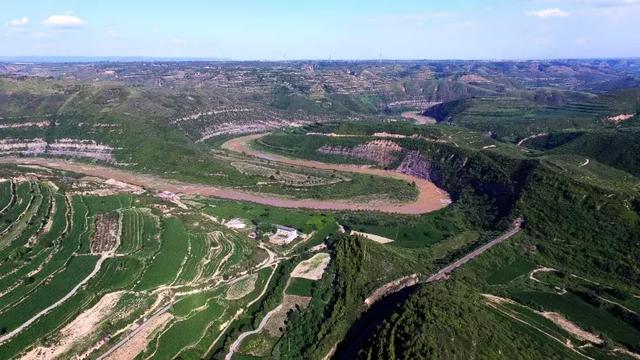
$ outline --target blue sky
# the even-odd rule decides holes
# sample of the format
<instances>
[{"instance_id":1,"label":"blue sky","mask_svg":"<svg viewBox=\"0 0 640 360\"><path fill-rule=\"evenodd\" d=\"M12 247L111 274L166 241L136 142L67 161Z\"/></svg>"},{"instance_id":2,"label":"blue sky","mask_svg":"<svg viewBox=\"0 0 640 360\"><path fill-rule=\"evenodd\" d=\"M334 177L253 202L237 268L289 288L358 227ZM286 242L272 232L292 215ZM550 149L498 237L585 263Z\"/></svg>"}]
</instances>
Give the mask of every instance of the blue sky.
<instances>
[{"instance_id":1,"label":"blue sky","mask_svg":"<svg viewBox=\"0 0 640 360\"><path fill-rule=\"evenodd\" d=\"M418 0L315 1L245 0L226 1L202 0L160 0L150 1L120 0L99 1L79 0L3 0L0 15L0 56L144 56L167 57L221 57L241 60L326 59L375 59L379 58L412 59L499 59L589 57L640 57L640 33L637 22L640 17L640 0L456 0L440 1Z\"/></svg>"}]
</instances>

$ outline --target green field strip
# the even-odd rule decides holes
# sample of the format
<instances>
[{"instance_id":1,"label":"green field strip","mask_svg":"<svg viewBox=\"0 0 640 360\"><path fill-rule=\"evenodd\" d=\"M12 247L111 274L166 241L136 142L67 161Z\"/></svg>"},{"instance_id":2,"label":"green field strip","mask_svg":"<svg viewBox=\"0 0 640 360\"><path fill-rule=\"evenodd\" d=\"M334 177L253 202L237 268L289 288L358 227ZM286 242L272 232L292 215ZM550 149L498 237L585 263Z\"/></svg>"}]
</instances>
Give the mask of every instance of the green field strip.
<instances>
[{"instance_id":1,"label":"green field strip","mask_svg":"<svg viewBox=\"0 0 640 360\"><path fill-rule=\"evenodd\" d=\"M13 195L13 182L10 180L6 180L1 182L0 183L0 212L4 209L8 209L12 201Z\"/></svg>"},{"instance_id":2,"label":"green field strip","mask_svg":"<svg viewBox=\"0 0 640 360\"><path fill-rule=\"evenodd\" d=\"M29 273L43 267L49 257L49 259L61 248L53 243L59 241L66 222L65 214L67 210L66 206L65 197L61 194L57 193L53 195L55 198L55 212L51 214L52 220L51 228L46 232L40 234L33 250L20 257L17 256L20 249L16 249L12 258L6 260L0 266L0 284L0 288L6 289L13 284L23 281L32 281L32 276L27 277ZM26 248L22 248L23 252L29 250Z\"/></svg>"},{"instance_id":3,"label":"green field strip","mask_svg":"<svg viewBox=\"0 0 640 360\"><path fill-rule=\"evenodd\" d=\"M188 238L190 244L188 257L176 282L179 285L183 285L193 281L198 274L198 271L203 260L207 252L207 243L206 234L189 234Z\"/></svg>"},{"instance_id":4,"label":"green field strip","mask_svg":"<svg viewBox=\"0 0 640 360\"><path fill-rule=\"evenodd\" d=\"M124 254L129 254L138 251L143 246L144 226L144 219L142 214L139 209L132 209L122 210L122 223L121 242L117 253Z\"/></svg>"},{"instance_id":5,"label":"green field strip","mask_svg":"<svg viewBox=\"0 0 640 360\"><path fill-rule=\"evenodd\" d=\"M47 188L37 185L34 189L34 198L29 207L20 220L13 224L11 230L7 232L6 236L9 246L27 246L29 239L37 234L44 225L44 221L49 209L51 199Z\"/></svg>"},{"instance_id":6,"label":"green field strip","mask_svg":"<svg viewBox=\"0 0 640 360\"><path fill-rule=\"evenodd\" d=\"M11 243L8 234L15 225L24 215L28 210L36 196L32 192L33 183L22 183L18 188L16 206L13 207L1 217L0 228L0 251Z\"/></svg>"},{"instance_id":7,"label":"green field strip","mask_svg":"<svg viewBox=\"0 0 640 360\"><path fill-rule=\"evenodd\" d=\"M83 196L88 208L88 216L94 216L100 214L106 213L120 209L127 209L131 207L132 199L131 195L113 195L109 196Z\"/></svg>"},{"instance_id":8,"label":"green field strip","mask_svg":"<svg viewBox=\"0 0 640 360\"><path fill-rule=\"evenodd\" d=\"M188 235L182 221L174 217L163 219L163 230L161 236L160 253L154 257L149 265L145 270L140 282L135 287L136 290L144 290L149 289L173 282L179 272L188 250Z\"/></svg>"},{"instance_id":9,"label":"green field strip","mask_svg":"<svg viewBox=\"0 0 640 360\"><path fill-rule=\"evenodd\" d=\"M64 270L60 272L50 279L48 283L40 287L28 296L20 299L20 301L14 303L9 307L5 307L0 310L1 318L0 325L10 331L14 329L44 309L64 296L79 283L91 273L95 266L98 257L88 256L80 256L72 259Z\"/></svg>"},{"instance_id":10,"label":"green field strip","mask_svg":"<svg viewBox=\"0 0 640 360\"><path fill-rule=\"evenodd\" d=\"M0 309L14 301L35 291L48 280L51 275L61 271L65 268L78 248L80 240L79 239L86 231L86 208L79 197L73 197L72 201L73 207L73 224L68 234L63 237L59 245L56 245L57 251L54 251L53 255L44 262L41 270L27 281L24 281L10 293L7 296L0 298Z\"/></svg>"},{"instance_id":11,"label":"green field strip","mask_svg":"<svg viewBox=\"0 0 640 360\"><path fill-rule=\"evenodd\" d=\"M215 238L217 242L217 246L219 246L219 250L217 250L210 262L206 264L203 270L202 277L207 278L214 276L216 272L221 265L223 260L233 251L233 245L226 237L223 233L219 232L218 231L217 235L209 234L209 238L211 239Z\"/></svg>"},{"instance_id":12,"label":"green field strip","mask_svg":"<svg viewBox=\"0 0 640 360\"><path fill-rule=\"evenodd\" d=\"M206 308L196 313L184 320L180 320L173 323L159 336L153 354L153 359L162 359L173 360L183 349L197 344L198 340L203 336L206 331L214 331L219 330L215 327L211 328L211 323L222 323L221 320L226 311L226 306L217 300L208 300Z\"/></svg>"}]
</instances>

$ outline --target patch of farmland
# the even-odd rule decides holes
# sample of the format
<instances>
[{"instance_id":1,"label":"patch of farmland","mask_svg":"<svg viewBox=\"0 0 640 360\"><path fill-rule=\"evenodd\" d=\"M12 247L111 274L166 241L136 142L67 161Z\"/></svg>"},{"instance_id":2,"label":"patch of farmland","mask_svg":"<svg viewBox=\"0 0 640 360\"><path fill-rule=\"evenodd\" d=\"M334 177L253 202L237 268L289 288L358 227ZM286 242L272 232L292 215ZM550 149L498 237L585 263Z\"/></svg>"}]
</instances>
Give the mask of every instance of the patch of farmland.
<instances>
[{"instance_id":1,"label":"patch of farmland","mask_svg":"<svg viewBox=\"0 0 640 360\"><path fill-rule=\"evenodd\" d=\"M243 278L235 282L229 286L226 292L225 299L230 300L237 300L242 298L254 291L258 278L258 274L254 273Z\"/></svg>"},{"instance_id":2,"label":"patch of farmland","mask_svg":"<svg viewBox=\"0 0 640 360\"><path fill-rule=\"evenodd\" d=\"M48 208L48 204L50 200L47 189L42 187L38 184L33 184L30 200L26 208L13 222L0 233L0 249L6 248L12 245L25 245L31 236L37 233L44 224L42 221Z\"/></svg>"},{"instance_id":3,"label":"patch of farmland","mask_svg":"<svg viewBox=\"0 0 640 360\"><path fill-rule=\"evenodd\" d=\"M84 200L88 208L89 212L89 216L95 216L95 215L117 210L120 209L127 209L131 207L132 199L131 195L113 195L111 196L83 196L83 200Z\"/></svg>"},{"instance_id":4,"label":"patch of farmland","mask_svg":"<svg viewBox=\"0 0 640 360\"><path fill-rule=\"evenodd\" d=\"M211 323L220 320L225 312L226 307L216 300L209 300L204 308L185 319L180 319L169 325L158 337L154 342L154 346L146 351L144 355L151 356L156 359L162 359L173 360L185 348L196 345L199 339L203 336L206 331L217 331L217 328L211 328Z\"/></svg>"},{"instance_id":5,"label":"patch of farmland","mask_svg":"<svg viewBox=\"0 0 640 360\"><path fill-rule=\"evenodd\" d=\"M200 270L206 258L208 240L205 234L189 234L187 240L189 243L186 259L175 284L187 284L199 280Z\"/></svg>"},{"instance_id":6,"label":"patch of farmland","mask_svg":"<svg viewBox=\"0 0 640 360\"><path fill-rule=\"evenodd\" d=\"M298 173L259 165L247 162L240 162L236 161L229 164L245 175L251 175L263 177L279 183L291 186L323 186L335 184L348 180L345 178L340 176L328 177L320 177L302 173Z\"/></svg>"},{"instance_id":7,"label":"patch of farmland","mask_svg":"<svg viewBox=\"0 0 640 360\"><path fill-rule=\"evenodd\" d=\"M26 262L21 258L7 259L0 265L0 297L2 297L22 286L26 286L36 282L36 276L42 272L46 265L61 248L60 243L60 237L62 236L67 220L65 214L67 210L67 205L64 200L64 196L60 194L56 194L58 205L55 212L52 216L54 222L52 227L49 232L42 234L40 238L36 243L34 249L29 253L30 261Z\"/></svg>"},{"instance_id":8,"label":"patch of farmland","mask_svg":"<svg viewBox=\"0 0 640 360\"><path fill-rule=\"evenodd\" d=\"M0 215L4 212L3 210L7 208L10 204L12 200L13 194L13 182L9 179L0 179Z\"/></svg>"},{"instance_id":9,"label":"patch of farmland","mask_svg":"<svg viewBox=\"0 0 640 360\"><path fill-rule=\"evenodd\" d=\"M582 354L583 349L577 348L571 341L580 341L545 317L541 316L533 310L512 300L487 294L482 294L485 298L485 304L510 321L513 321L522 326L523 330L531 336L539 337L546 340L556 348L558 352L569 358L584 358Z\"/></svg>"},{"instance_id":10,"label":"patch of farmland","mask_svg":"<svg viewBox=\"0 0 640 360\"><path fill-rule=\"evenodd\" d=\"M106 359L114 360L131 359L135 358L135 357L146 349L153 335L165 328L165 327L174 317L169 313L164 313L152 319L147 323L123 346L119 348L114 352L109 355Z\"/></svg>"},{"instance_id":11,"label":"patch of farmland","mask_svg":"<svg viewBox=\"0 0 640 360\"><path fill-rule=\"evenodd\" d=\"M81 314L70 323L65 326L58 334L60 341L54 344L47 346L39 346L33 349L21 357L22 360L44 360L53 359L69 351L78 342L82 341L94 333L97 329L99 324L111 313L123 293L117 292L106 295L95 305Z\"/></svg>"},{"instance_id":12,"label":"patch of farmland","mask_svg":"<svg viewBox=\"0 0 640 360\"><path fill-rule=\"evenodd\" d=\"M133 208L121 210L122 222L122 232L120 245L118 249L118 253L123 254L136 254L143 257L149 256L158 250L159 241L156 237L158 233L159 219L151 213L150 209L144 208Z\"/></svg>"},{"instance_id":13,"label":"patch of farmland","mask_svg":"<svg viewBox=\"0 0 640 360\"><path fill-rule=\"evenodd\" d=\"M232 255L233 249L233 242L227 239L225 235L221 232L218 231L207 234L208 246L208 250L206 258L203 263L202 270L198 277L209 278L217 276L222 271L222 267L224 266L227 259Z\"/></svg>"},{"instance_id":14,"label":"patch of farmland","mask_svg":"<svg viewBox=\"0 0 640 360\"><path fill-rule=\"evenodd\" d=\"M315 280L311 280L303 278L295 278L291 277L285 292L289 295L293 295L307 297L311 296L313 288L315 285Z\"/></svg>"},{"instance_id":15,"label":"patch of farmland","mask_svg":"<svg viewBox=\"0 0 640 360\"><path fill-rule=\"evenodd\" d=\"M33 198L32 191L32 182L22 182L17 185L16 194L16 200L13 206L10 208L2 215L0 225L0 234L4 233L21 215L25 212Z\"/></svg>"},{"instance_id":16,"label":"patch of farmland","mask_svg":"<svg viewBox=\"0 0 640 360\"><path fill-rule=\"evenodd\" d=\"M120 234L120 216L118 213L110 212L108 213L96 215L95 222L95 232L91 240L91 252L96 254L114 251L118 245Z\"/></svg>"},{"instance_id":17,"label":"patch of farmland","mask_svg":"<svg viewBox=\"0 0 640 360\"><path fill-rule=\"evenodd\" d=\"M68 266L51 278L48 283L40 287L26 297L7 305L3 306L0 312L1 320L0 327L4 327L9 331L13 330L28 320L39 312L65 295L81 281L89 275L94 268L97 258L90 256L79 256L71 259Z\"/></svg>"},{"instance_id":18,"label":"patch of farmland","mask_svg":"<svg viewBox=\"0 0 640 360\"><path fill-rule=\"evenodd\" d=\"M243 270L242 268L245 261L249 259L255 248L253 240L248 239L231 232L224 234L232 244L233 249L230 256L225 261L222 268L222 272L227 273L233 273L234 271Z\"/></svg>"},{"instance_id":19,"label":"patch of farmland","mask_svg":"<svg viewBox=\"0 0 640 360\"><path fill-rule=\"evenodd\" d=\"M163 219L162 224L163 230L161 236L161 241L159 254L154 257L150 264L146 269L140 281L135 288L139 290L149 289L173 282L179 273L184 260L187 255L189 245L188 236L183 223L180 219L172 217Z\"/></svg>"}]
</instances>

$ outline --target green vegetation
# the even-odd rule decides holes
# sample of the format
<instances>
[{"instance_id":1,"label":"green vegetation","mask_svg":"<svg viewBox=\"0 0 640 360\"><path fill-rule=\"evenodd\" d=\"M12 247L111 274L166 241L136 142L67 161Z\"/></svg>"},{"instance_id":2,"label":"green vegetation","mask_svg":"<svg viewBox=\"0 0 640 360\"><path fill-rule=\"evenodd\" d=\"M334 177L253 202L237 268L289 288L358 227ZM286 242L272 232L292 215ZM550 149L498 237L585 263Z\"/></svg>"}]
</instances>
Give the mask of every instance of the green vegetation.
<instances>
[{"instance_id":1,"label":"green vegetation","mask_svg":"<svg viewBox=\"0 0 640 360\"><path fill-rule=\"evenodd\" d=\"M307 296L311 296L313 293L313 289L315 281L302 278L291 278L288 285L286 289L286 293L290 295Z\"/></svg>"},{"instance_id":2,"label":"green vegetation","mask_svg":"<svg viewBox=\"0 0 640 360\"><path fill-rule=\"evenodd\" d=\"M439 358L469 358L473 357L488 358L561 359L576 359L580 358L562 345L547 339L543 336L483 304L479 296L469 287L458 282L446 284L438 284L422 288L399 309L378 327L368 341L352 354L354 358L366 359L377 358L414 358L418 357Z\"/></svg>"},{"instance_id":3,"label":"green vegetation","mask_svg":"<svg viewBox=\"0 0 640 360\"><path fill-rule=\"evenodd\" d=\"M100 180L35 167L1 166L0 199L0 336L12 335L0 345L0 358L16 358L32 347L65 344L62 329L97 305L104 307L88 334L77 339L61 358L81 353L104 341L89 357L100 356L155 314L170 316L169 322L149 334L149 346L138 358L222 358L241 333L257 329L265 315L282 303L285 294L311 297L310 303L285 313L280 337L264 331L245 338L235 358L322 359L335 347L337 358L578 358L583 355L598 359L623 357L615 348L640 353L640 252L639 61L634 59L604 60L406 62L222 63L207 67L197 63L101 64L10 65L19 75L0 75L0 115L3 124L17 124L0 129L0 139L17 146L40 138L50 146L39 156L55 156L147 173L168 178L303 199L392 202L416 199L416 186L397 180L287 165L221 150L219 145L239 134L264 130L272 133L251 144L257 149L295 158L378 167L411 173L431 181L449 193L454 203L439 211L416 216L375 213L283 209L240 202L183 196L186 209L158 199L153 188L147 194L111 193L114 187ZM381 285L415 273L422 279L502 233L517 217L525 220L523 231L456 270L448 280L404 289L369 306L363 302ZM295 266L319 250L332 256L324 277L317 281L289 277ZM281 246L266 243L264 236L278 225L291 226L313 237ZM553 311L604 342L590 344L543 316ZM52 155L53 144L62 139L103 146L104 152L78 151ZM404 111L421 112L438 120L436 125L420 125L401 117ZM93 241L117 239L120 247L100 255L90 254ZM101 233L95 221L105 214L119 218L117 232ZM351 230L375 234L395 240L385 245L347 234ZM362 145L382 139L395 150L368 150ZM222 220L240 218L248 227L233 230L222 226ZM231 287L251 289L237 300L228 296ZM36 316L36 320L15 335L10 332ZM553 268L531 274L538 267ZM308 135L313 132L343 136Z\"/></svg>"},{"instance_id":4,"label":"green vegetation","mask_svg":"<svg viewBox=\"0 0 640 360\"><path fill-rule=\"evenodd\" d=\"M153 288L165 284L169 284L173 282L181 269L182 263L187 255L189 244L189 239L184 225L180 219L174 218L168 218L163 221L162 226L162 232L160 240L161 243L159 251L159 255L154 256L152 263L148 266L139 282L135 287L140 290Z\"/></svg>"}]
</instances>

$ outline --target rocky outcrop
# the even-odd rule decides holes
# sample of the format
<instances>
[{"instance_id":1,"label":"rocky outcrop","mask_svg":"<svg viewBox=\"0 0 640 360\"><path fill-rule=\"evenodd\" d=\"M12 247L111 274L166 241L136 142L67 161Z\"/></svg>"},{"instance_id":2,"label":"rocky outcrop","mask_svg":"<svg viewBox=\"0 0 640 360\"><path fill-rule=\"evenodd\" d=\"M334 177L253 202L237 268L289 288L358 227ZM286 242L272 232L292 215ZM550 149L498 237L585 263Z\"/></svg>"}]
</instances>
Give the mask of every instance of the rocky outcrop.
<instances>
[{"instance_id":1,"label":"rocky outcrop","mask_svg":"<svg viewBox=\"0 0 640 360\"><path fill-rule=\"evenodd\" d=\"M346 147L325 145L318 149L319 153L331 155L338 155L366 160L373 162L382 167L386 167L397 161L399 155L403 149L401 146L394 142L389 140L375 140L353 147Z\"/></svg>"},{"instance_id":2,"label":"rocky outcrop","mask_svg":"<svg viewBox=\"0 0 640 360\"><path fill-rule=\"evenodd\" d=\"M40 138L28 139L16 139L11 138L0 140L0 155L20 155L33 156L48 155L68 157L86 158L90 158L103 161L113 161L112 153L113 148L109 146L96 143L94 140L62 139L55 140L49 143Z\"/></svg>"},{"instance_id":3,"label":"rocky outcrop","mask_svg":"<svg viewBox=\"0 0 640 360\"><path fill-rule=\"evenodd\" d=\"M396 170L400 172L409 175L428 180L432 180L432 167L430 162L424 158L420 151L415 150L408 153L404 158L402 162Z\"/></svg>"}]
</instances>

